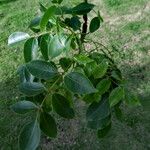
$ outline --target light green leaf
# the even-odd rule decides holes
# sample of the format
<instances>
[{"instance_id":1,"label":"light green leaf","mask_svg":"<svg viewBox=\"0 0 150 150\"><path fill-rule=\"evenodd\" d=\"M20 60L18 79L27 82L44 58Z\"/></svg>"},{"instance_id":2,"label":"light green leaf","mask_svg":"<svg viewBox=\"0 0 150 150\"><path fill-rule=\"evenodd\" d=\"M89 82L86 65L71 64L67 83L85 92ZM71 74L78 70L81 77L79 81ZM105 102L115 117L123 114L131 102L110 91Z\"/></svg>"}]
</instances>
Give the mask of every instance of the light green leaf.
<instances>
[{"instance_id":1,"label":"light green leaf","mask_svg":"<svg viewBox=\"0 0 150 150\"><path fill-rule=\"evenodd\" d=\"M29 38L31 39L27 40L24 46L24 56L25 62L31 62L29 61L33 60L37 58L38 48L38 40L35 38Z\"/></svg>"},{"instance_id":2,"label":"light green leaf","mask_svg":"<svg viewBox=\"0 0 150 150\"><path fill-rule=\"evenodd\" d=\"M97 66L94 71L93 74L94 74L94 78L98 79L96 78L102 78L106 73L108 68L108 64L106 60L104 60L98 65Z\"/></svg>"},{"instance_id":3,"label":"light green leaf","mask_svg":"<svg viewBox=\"0 0 150 150\"><path fill-rule=\"evenodd\" d=\"M41 134L38 122L37 123L37 119L36 121L30 123L25 126L21 132L21 133L19 137L19 146L20 150L36 150L37 146L38 147L40 140L40 136Z\"/></svg>"},{"instance_id":4,"label":"light green leaf","mask_svg":"<svg viewBox=\"0 0 150 150\"><path fill-rule=\"evenodd\" d=\"M99 17L96 17L92 19L90 23L89 29L91 33L92 33L99 29L100 25L100 21Z\"/></svg>"},{"instance_id":5,"label":"light green leaf","mask_svg":"<svg viewBox=\"0 0 150 150\"><path fill-rule=\"evenodd\" d=\"M19 114L24 114L32 110L37 110L38 108L38 106L34 104L34 103L29 101L23 100L24 101L20 101L12 105L11 108L13 111Z\"/></svg>"},{"instance_id":6,"label":"light green leaf","mask_svg":"<svg viewBox=\"0 0 150 150\"><path fill-rule=\"evenodd\" d=\"M98 83L96 87L99 91L99 92L101 95L108 91L108 90L110 87L111 83L110 79L104 79L102 80Z\"/></svg>"},{"instance_id":7,"label":"light green leaf","mask_svg":"<svg viewBox=\"0 0 150 150\"><path fill-rule=\"evenodd\" d=\"M71 91L78 94L88 94L97 92L97 91L92 84L88 78L82 74L77 72L72 72L68 74L67 74L64 79L64 82L67 88Z\"/></svg>"},{"instance_id":8,"label":"light green leaf","mask_svg":"<svg viewBox=\"0 0 150 150\"><path fill-rule=\"evenodd\" d=\"M68 100L63 96L59 94L53 94L52 99L52 103L53 107L57 114L58 114L63 117L68 119L72 119L75 115L73 108L70 107L70 104Z\"/></svg>"},{"instance_id":9,"label":"light green leaf","mask_svg":"<svg viewBox=\"0 0 150 150\"><path fill-rule=\"evenodd\" d=\"M19 87L20 92L24 94L25 94L25 95L30 97L31 96L35 96L39 94L44 92L45 90L45 88L43 84L42 83L30 82L24 82L26 83L21 83Z\"/></svg>"},{"instance_id":10,"label":"light green leaf","mask_svg":"<svg viewBox=\"0 0 150 150\"><path fill-rule=\"evenodd\" d=\"M8 45L12 45L17 44L21 42L30 38L30 35L26 33L22 32L16 32L12 34L11 34L8 39Z\"/></svg>"},{"instance_id":11,"label":"light green leaf","mask_svg":"<svg viewBox=\"0 0 150 150\"><path fill-rule=\"evenodd\" d=\"M45 112L42 112L40 115L40 127L41 129L47 136L55 138L57 135L57 126L55 121L53 117L49 114Z\"/></svg>"},{"instance_id":12,"label":"light green leaf","mask_svg":"<svg viewBox=\"0 0 150 150\"><path fill-rule=\"evenodd\" d=\"M83 54L79 54L75 56L74 59L74 60L80 64L86 64L94 61L87 56Z\"/></svg>"},{"instance_id":13,"label":"light green leaf","mask_svg":"<svg viewBox=\"0 0 150 150\"><path fill-rule=\"evenodd\" d=\"M124 89L122 87L118 87L114 89L113 90L110 94L109 99L110 107L113 107L114 106L123 99L124 99Z\"/></svg>"},{"instance_id":14,"label":"light green leaf","mask_svg":"<svg viewBox=\"0 0 150 150\"><path fill-rule=\"evenodd\" d=\"M52 63L40 60L36 60L32 61L27 64L26 65L27 68L31 74L38 78L48 80L53 78L58 75L58 73L57 69Z\"/></svg>"},{"instance_id":15,"label":"light green leaf","mask_svg":"<svg viewBox=\"0 0 150 150\"><path fill-rule=\"evenodd\" d=\"M51 20L54 16L56 11L56 6L52 6L48 8L44 14L41 20L40 25L41 31L45 30L47 24L50 18Z\"/></svg>"}]
</instances>

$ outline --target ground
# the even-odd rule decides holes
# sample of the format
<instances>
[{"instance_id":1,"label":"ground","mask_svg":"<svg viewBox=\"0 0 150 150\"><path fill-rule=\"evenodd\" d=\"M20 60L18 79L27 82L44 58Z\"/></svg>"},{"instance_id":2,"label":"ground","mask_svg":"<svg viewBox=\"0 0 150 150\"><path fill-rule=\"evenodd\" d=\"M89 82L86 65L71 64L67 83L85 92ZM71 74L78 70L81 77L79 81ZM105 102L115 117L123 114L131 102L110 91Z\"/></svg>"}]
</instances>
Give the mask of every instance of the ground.
<instances>
[{"instance_id":1,"label":"ground","mask_svg":"<svg viewBox=\"0 0 150 150\"><path fill-rule=\"evenodd\" d=\"M149 0L93 0L93 3L98 4L98 7L104 19L104 22L97 34L92 36L92 38L97 37L96 40L105 44L110 49L116 51L115 56L118 65L124 73L125 77L128 81L127 86L130 90L138 94L141 99L142 107L138 107L132 108L123 106L125 117L125 122L120 122L115 118L113 118L113 126L112 130L106 138L102 140L97 139L96 134L92 131L86 128L86 124L84 116L85 112L84 113L85 108L84 104L77 105L77 116L74 120L68 121L59 119L61 126L59 126L59 134L57 139L53 140L47 139L43 136L39 149L46 150L55 149L79 150L77 149L89 150L150 150L150 145L149 141L150 137L150 92L150 19L150 4ZM38 0L28 0L24 1L18 0L0 0L0 150L16 150L19 130L30 117L15 115L9 108L9 106L17 101L19 96L17 87L18 83L18 79L16 72L19 64L23 62L22 51L23 45L11 48L7 46L7 39L9 35L15 31L24 31L29 32L28 25L31 19L38 14ZM68 2L71 4L80 2L77 0L73 2ZM48 2L48 0L42 0L43 3Z\"/></svg>"}]
</instances>

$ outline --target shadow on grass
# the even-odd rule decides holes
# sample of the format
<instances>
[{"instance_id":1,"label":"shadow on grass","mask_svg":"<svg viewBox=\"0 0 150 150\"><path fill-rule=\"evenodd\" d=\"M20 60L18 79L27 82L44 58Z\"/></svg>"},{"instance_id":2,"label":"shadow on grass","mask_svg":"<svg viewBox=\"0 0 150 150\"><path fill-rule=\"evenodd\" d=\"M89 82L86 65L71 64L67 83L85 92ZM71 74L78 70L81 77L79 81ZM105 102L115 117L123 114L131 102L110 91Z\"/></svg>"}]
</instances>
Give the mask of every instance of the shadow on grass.
<instances>
[{"instance_id":1,"label":"shadow on grass","mask_svg":"<svg viewBox=\"0 0 150 150\"><path fill-rule=\"evenodd\" d=\"M5 5L3 4L11 3L16 1L18 0L0 0L0 5Z\"/></svg>"}]
</instances>

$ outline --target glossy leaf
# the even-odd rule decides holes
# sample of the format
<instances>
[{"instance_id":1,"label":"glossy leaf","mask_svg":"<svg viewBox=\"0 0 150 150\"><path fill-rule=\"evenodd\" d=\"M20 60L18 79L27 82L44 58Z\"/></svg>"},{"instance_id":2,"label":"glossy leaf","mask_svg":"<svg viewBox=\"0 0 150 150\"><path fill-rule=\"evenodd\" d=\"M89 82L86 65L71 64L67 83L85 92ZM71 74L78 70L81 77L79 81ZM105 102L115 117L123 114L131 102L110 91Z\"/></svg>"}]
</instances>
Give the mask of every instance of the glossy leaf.
<instances>
[{"instance_id":1,"label":"glossy leaf","mask_svg":"<svg viewBox=\"0 0 150 150\"><path fill-rule=\"evenodd\" d=\"M96 17L92 19L90 23L89 29L91 33L92 33L99 29L100 25L100 21L99 17Z\"/></svg>"},{"instance_id":2,"label":"glossy leaf","mask_svg":"<svg viewBox=\"0 0 150 150\"><path fill-rule=\"evenodd\" d=\"M98 130L97 134L98 138L103 138L107 135L111 128L111 122L108 126L101 130Z\"/></svg>"},{"instance_id":3,"label":"glossy leaf","mask_svg":"<svg viewBox=\"0 0 150 150\"><path fill-rule=\"evenodd\" d=\"M54 65L52 63L40 60L34 60L36 61L32 61L27 64L26 65L27 68L31 74L38 78L48 80L53 78L58 75L58 72L56 67L54 67Z\"/></svg>"},{"instance_id":4,"label":"glossy leaf","mask_svg":"<svg viewBox=\"0 0 150 150\"><path fill-rule=\"evenodd\" d=\"M104 79L102 80L98 83L96 87L99 91L99 92L101 95L108 91L108 90L110 87L111 83L110 79Z\"/></svg>"},{"instance_id":5,"label":"glossy leaf","mask_svg":"<svg viewBox=\"0 0 150 150\"><path fill-rule=\"evenodd\" d=\"M33 121L35 122L32 122L26 125L21 132L20 136L19 137L19 146L20 150L36 150L37 146L38 147L40 140L40 136L41 134L38 122L37 121Z\"/></svg>"},{"instance_id":6,"label":"glossy leaf","mask_svg":"<svg viewBox=\"0 0 150 150\"><path fill-rule=\"evenodd\" d=\"M42 83L32 82L24 82L26 83L21 83L19 87L20 92L24 94L26 94L24 95L31 97L29 96L34 96L44 92L45 90L45 88L43 84Z\"/></svg>"},{"instance_id":7,"label":"glossy leaf","mask_svg":"<svg viewBox=\"0 0 150 150\"><path fill-rule=\"evenodd\" d=\"M8 39L8 45L13 45L21 42L30 38L30 35L26 33L22 32L16 32L12 34L11 34Z\"/></svg>"},{"instance_id":8,"label":"glossy leaf","mask_svg":"<svg viewBox=\"0 0 150 150\"><path fill-rule=\"evenodd\" d=\"M82 15L85 14L89 13L94 7L94 5L89 3L84 2L82 3L81 3L73 8L72 8L71 12L72 10L72 14Z\"/></svg>"},{"instance_id":9,"label":"glossy leaf","mask_svg":"<svg viewBox=\"0 0 150 150\"><path fill-rule=\"evenodd\" d=\"M38 40L35 38L29 38L31 39L27 40L24 46L24 56L25 62L31 62L29 61L33 60L37 58L38 48Z\"/></svg>"},{"instance_id":10,"label":"glossy leaf","mask_svg":"<svg viewBox=\"0 0 150 150\"><path fill-rule=\"evenodd\" d=\"M92 84L88 78L82 74L77 72L72 72L68 74L67 74L64 79L64 82L67 88L71 91L75 93L82 94L88 94L97 92L97 91Z\"/></svg>"},{"instance_id":11,"label":"glossy leaf","mask_svg":"<svg viewBox=\"0 0 150 150\"><path fill-rule=\"evenodd\" d=\"M102 78L106 73L108 68L108 64L107 64L106 60L103 60L95 69L93 73L94 74L94 78Z\"/></svg>"},{"instance_id":12,"label":"glossy leaf","mask_svg":"<svg viewBox=\"0 0 150 150\"><path fill-rule=\"evenodd\" d=\"M24 101L20 101L12 105L11 108L14 112L21 114L24 114L32 110L37 110L38 108L39 107L32 102L30 101L22 100Z\"/></svg>"},{"instance_id":13,"label":"glossy leaf","mask_svg":"<svg viewBox=\"0 0 150 150\"><path fill-rule=\"evenodd\" d=\"M40 25L41 31L45 30L47 24L50 18L51 20L53 18L56 11L56 6L52 6L48 8L44 14L41 20Z\"/></svg>"},{"instance_id":14,"label":"glossy leaf","mask_svg":"<svg viewBox=\"0 0 150 150\"><path fill-rule=\"evenodd\" d=\"M40 115L40 127L43 132L48 136L54 138L57 136L57 126L55 121L53 117L49 114L45 112L42 112Z\"/></svg>"},{"instance_id":15,"label":"glossy leaf","mask_svg":"<svg viewBox=\"0 0 150 150\"><path fill-rule=\"evenodd\" d=\"M111 93L110 94L109 99L110 107L113 107L114 106L123 99L124 99L124 89L122 87L118 87L114 89L113 89Z\"/></svg>"},{"instance_id":16,"label":"glossy leaf","mask_svg":"<svg viewBox=\"0 0 150 150\"><path fill-rule=\"evenodd\" d=\"M52 99L52 103L53 107L57 114L58 114L63 117L68 119L72 119L75 115L73 108L70 107L70 104L68 100L63 96L59 94L53 94Z\"/></svg>"}]
</instances>

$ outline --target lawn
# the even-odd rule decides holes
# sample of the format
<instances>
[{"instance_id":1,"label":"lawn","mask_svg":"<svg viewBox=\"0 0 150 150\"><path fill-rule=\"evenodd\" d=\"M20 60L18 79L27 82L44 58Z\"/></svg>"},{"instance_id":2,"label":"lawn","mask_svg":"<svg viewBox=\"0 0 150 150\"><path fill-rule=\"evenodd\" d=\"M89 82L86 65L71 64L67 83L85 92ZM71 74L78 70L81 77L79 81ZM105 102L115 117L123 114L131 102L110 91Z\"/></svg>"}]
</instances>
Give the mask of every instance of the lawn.
<instances>
[{"instance_id":1,"label":"lawn","mask_svg":"<svg viewBox=\"0 0 150 150\"><path fill-rule=\"evenodd\" d=\"M96 40L105 44L110 49L114 51L116 61L121 69L124 73L125 77L128 81L127 86L132 91L138 94L141 99L142 107L128 108L123 106L125 121L120 123L116 118L113 118L113 128L107 137L102 140L97 139L96 134L92 131L86 128L86 123L84 117L85 111L84 113L85 108L84 104L76 105L77 109L77 117L70 121L59 119L61 125L59 128L59 134L57 139L53 140L47 139L43 136L39 149L48 150L52 149L77 150L83 149L84 150L140 150L150 150L150 145L149 141L150 137L150 112L149 114L150 106L150 29L150 4L149 0L93 0L93 3L96 3L104 19L104 22L98 32L91 37L92 38L96 37ZM29 32L28 25L31 19L39 13L38 6L39 0L28 0L24 1L18 0L0 0L0 150L17 150L17 140L20 129L30 117L22 117L12 112L9 108L10 105L18 101L19 93L17 87L18 83L17 70L19 64L23 62L22 51L23 45L15 47L7 47L7 39L9 35L15 31L22 31ZM80 1L78 0L73 2L69 1L69 4L64 0L68 5L72 5ZM42 0L46 4L49 0Z\"/></svg>"}]
</instances>

